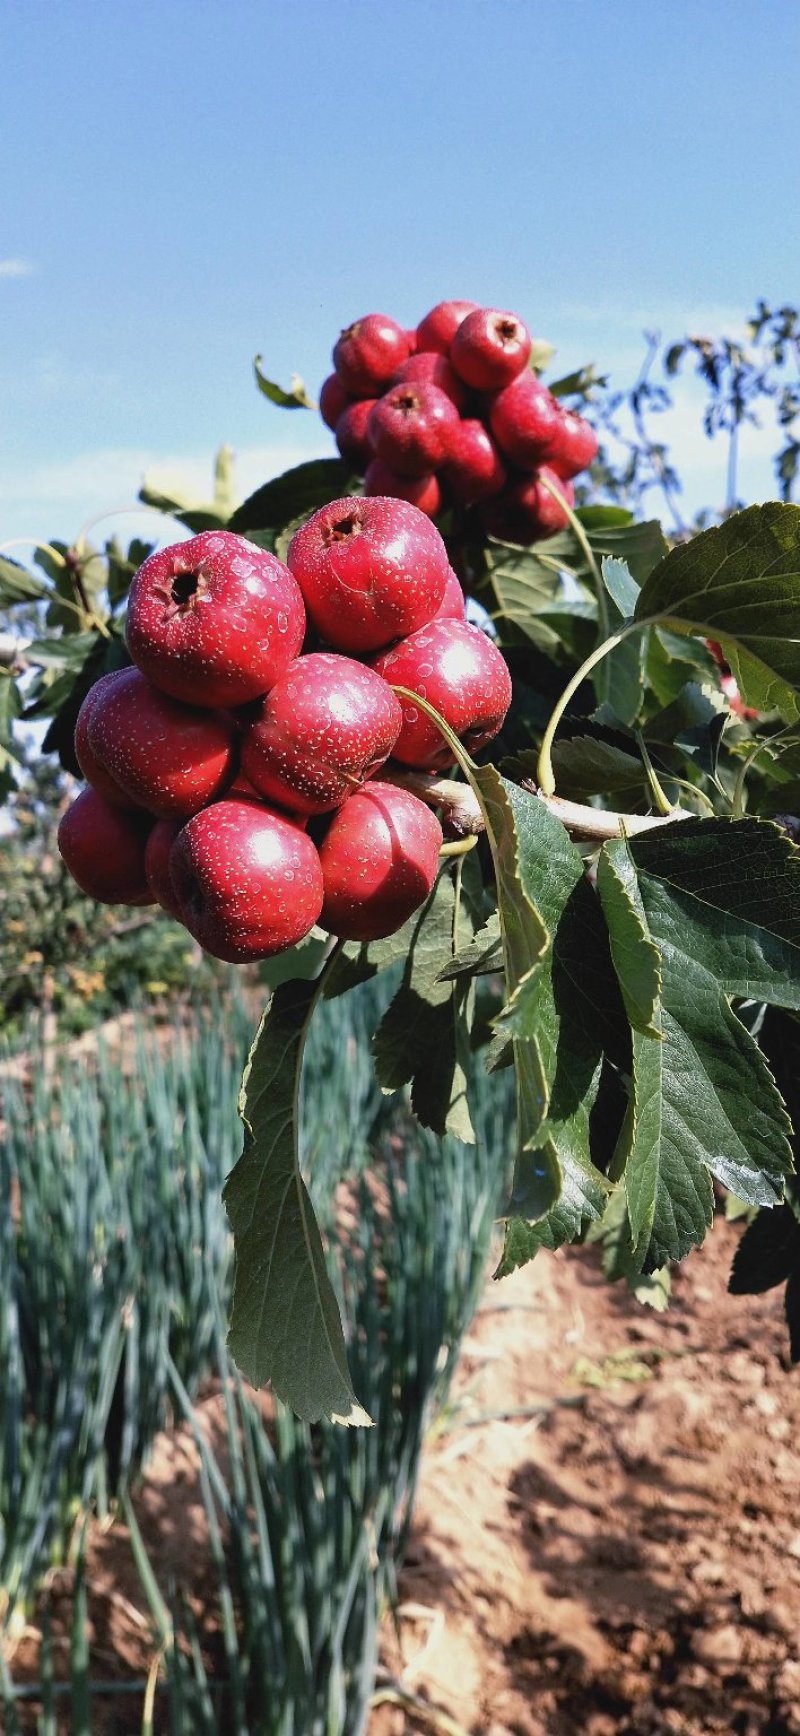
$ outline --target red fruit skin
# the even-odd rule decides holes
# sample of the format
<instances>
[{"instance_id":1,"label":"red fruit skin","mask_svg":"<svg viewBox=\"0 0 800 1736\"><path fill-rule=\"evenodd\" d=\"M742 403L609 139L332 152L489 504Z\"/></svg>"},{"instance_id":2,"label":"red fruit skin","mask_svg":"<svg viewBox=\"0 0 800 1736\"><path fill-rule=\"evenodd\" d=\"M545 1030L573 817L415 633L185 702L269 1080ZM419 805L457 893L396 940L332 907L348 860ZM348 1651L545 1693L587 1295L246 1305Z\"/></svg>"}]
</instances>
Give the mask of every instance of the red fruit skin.
<instances>
[{"instance_id":1,"label":"red fruit skin","mask_svg":"<svg viewBox=\"0 0 800 1736\"><path fill-rule=\"evenodd\" d=\"M459 504L470 505L499 493L507 481L507 471L496 445L482 422L471 418L462 421L452 432L448 460L444 468L443 476L450 493Z\"/></svg>"},{"instance_id":2,"label":"red fruit skin","mask_svg":"<svg viewBox=\"0 0 800 1736\"><path fill-rule=\"evenodd\" d=\"M459 414L452 400L436 386L422 381L395 384L373 407L368 422L369 438L376 455L399 474L415 477L435 470L446 460L451 435L459 422Z\"/></svg>"},{"instance_id":3,"label":"red fruit skin","mask_svg":"<svg viewBox=\"0 0 800 1736\"><path fill-rule=\"evenodd\" d=\"M468 314L476 310L479 304L465 300L441 301L424 317L417 327L416 336L416 346L418 351L437 352L447 357L455 334Z\"/></svg>"},{"instance_id":4,"label":"red fruit skin","mask_svg":"<svg viewBox=\"0 0 800 1736\"><path fill-rule=\"evenodd\" d=\"M335 373L327 377L320 388L319 399L320 414L327 427L333 431L340 416L351 402L350 396Z\"/></svg>"},{"instance_id":5,"label":"red fruit skin","mask_svg":"<svg viewBox=\"0 0 800 1736\"><path fill-rule=\"evenodd\" d=\"M346 939L369 941L393 934L428 897L437 875L442 828L430 809L409 791L374 780L342 806L335 815L319 848L325 892L321 922L330 933Z\"/></svg>"},{"instance_id":6,"label":"red fruit skin","mask_svg":"<svg viewBox=\"0 0 800 1736\"><path fill-rule=\"evenodd\" d=\"M150 816L124 809L109 803L92 787L87 787L64 814L58 827L58 847L67 868L82 891L95 900L104 903L142 904L153 902L145 872L145 846L152 823Z\"/></svg>"},{"instance_id":7,"label":"red fruit skin","mask_svg":"<svg viewBox=\"0 0 800 1736\"><path fill-rule=\"evenodd\" d=\"M453 619L432 622L376 659L373 666L394 686L402 686L428 700L472 754L478 751L499 732L511 700L511 680L504 658L484 632L466 622ZM401 696L404 724L393 751L393 759L420 769L441 769L452 763L453 755L437 727L422 710Z\"/></svg>"},{"instance_id":8,"label":"red fruit skin","mask_svg":"<svg viewBox=\"0 0 800 1736\"><path fill-rule=\"evenodd\" d=\"M571 508L574 502L574 491L571 484L560 477L550 468L544 466L533 476L516 479L497 499L486 503L483 510L483 524L491 535L526 546L551 536L565 528L569 521L564 510L544 486L542 479L550 478Z\"/></svg>"},{"instance_id":9,"label":"red fruit skin","mask_svg":"<svg viewBox=\"0 0 800 1736\"><path fill-rule=\"evenodd\" d=\"M182 828L183 820L161 819L154 824L147 840L144 859L145 872L148 886L153 898L165 911L176 919L182 921L180 906L173 887L169 863L172 846Z\"/></svg>"},{"instance_id":10,"label":"red fruit skin","mask_svg":"<svg viewBox=\"0 0 800 1736\"><path fill-rule=\"evenodd\" d=\"M442 507L442 490L436 475L431 472L415 477L401 476L376 456L368 465L364 478L364 491L366 496L390 496L410 502L429 517L435 517Z\"/></svg>"},{"instance_id":11,"label":"red fruit skin","mask_svg":"<svg viewBox=\"0 0 800 1736\"><path fill-rule=\"evenodd\" d=\"M224 792L237 771L236 729L230 717L181 704L148 682L137 668L123 670L119 679L99 696L90 717L87 737L92 752L130 799L161 818L189 817Z\"/></svg>"},{"instance_id":12,"label":"red fruit skin","mask_svg":"<svg viewBox=\"0 0 800 1736\"><path fill-rule=\"evenodd\" d=\"M368 431L368 426L371 412L378 401L374 396L349 404L342 412L335 425L335 440L341 456L353 465L356 470L363 470L368 464L373 453Z\"/></svg>"},{"instance_id":13,"label":"red fruit skin","mask_svg":"<svg viewBox=\"0 0 800 1736\"><path fill-rule=\"evenodd\" d=\"M468 385L480 391L493 391L505 387L526 368L531 354L532 340L527 327L515 314L501 310L478 308L467 315L454 335L450 348L450 359L455 370Z\"/></svg>"},{"instance_id":14,"label":"red fruit skin","mask_svg":"<svg viewBox=\"0 0 800 1736\"><path fill-rule=\"evenodd\" d=\"M86 780L106 801L123 808L136 808L135 804L101 763L91 748L88 737L88 726L98 700L117 680L124 670L118 670L100 678L89 691L82 704L76 722L74 740L75 756Z\"/></svg>"},{"instance_id":15,"label":"red fruit skin","mask_svg":"<svg viewBox=\"0 0 800 1736\"><path fill-rule=\"evenodd\" d=\"M451 399L460 414L464 413L468 399L467 389L456 373L445 355L434 351L413 353L398 369L394 384L413 381L433 385Z\"/></svg>"},{"instance_id":16,"label":"red fruit skin","mask_svg":"<svg viewBox=\"0 0 800 1736\"><path fill-rule=\"evenodd\" d=\"M347 391L354 397L378 396L391 381L397 369L410 353L409 334L395 321L384 314L370 314L359 319L342 332L333 350L333 360L336 373Z\"/></svg>"},{"instance_id":17,"label":"red fruit skin","mask_svg":"<svg viewBox=\"0 0 800 1736\"><path fill-rule=\"evenodd\" d=\"M561 414L558 427L548 461L556 476L568 481L590 466L596 458L599 447L596 435L590 424L576 412L565 410Z\"/></svg>"},{"instance_id":18,"label":"red fruit skin","mask_svg":"<svg viewBox=\"0 0 800 1736\"><path fill-rule=\"evenodd\" d=\"M492 434L503 454L522 469L533 470L548 459L559 437L562 414L559 403L531 371L526 370L492 398L489 407L489 420Z\"/></svg>"},{"instance_id":19,"label":"red fruit skin","mask_svg":"<svg viewBox=\"0 0 800 1736\"><path fill-rule=\"evenodd\" d=\"M465 597L456 573L451 569L448 579L443 599L433 619L435 621L446 619L454 619L463 620L465 616Z\"/></svg>"},{"instance_id":20,"label":"red fruit skin","mask_svg":"<svg viewBox=\"0 0 800 1736\"><path fill-rule=\"evenodd\" d=\"M264 694L298 652L306 629L302 597L290 573L273 555L231 532L213 530L151 555L132 579L125 636L132 659L149 680L176 699L211 708L239 705Z\"/></svg>"},{"instance_id":21,"label":"red fruit skin","mask_svg":"<svg viewBox=\"0 0 800 1736\"><path fill-rule=\"evenodd\" d=\"M308 933L320 915L323 898L322 870L316 848L303 829L288 816L278 815L259 802L239 798L220 801L193 817L181 830L170 852L170 875L183 922L207 953L228 962L242 963L269 957L297 943Z\"/></svg>"},{"instance_id":22,"label":"red fruit skin","mask_svg":"<svg viewBox=\"0 0 800 1736\"><path fill-rule=\"evenodd\" d=\"M403 723L401 704L381 677L355 660L330 653L318 653L297 658L263 702L256 718L246 726L242 743L242 769L261 797L303 815L325 813L339 806L359 786L378 771L390 754Z\"/></svg>"},{"instance_id":23,"label":"red fruit skin","mask_svg":"<svg viewBox=\"0 0 800 1736\"><path fill-rule=\"evenodd\" d=\"M335 649L358 654L379 649L430 621L442 601L449 571L447 552L438 531L418 508L405 501L380 497L365 499L347 497L320 508L293 536L286 559L303 593L309 616L325 641Z\"/></svg>"}]
</instances>

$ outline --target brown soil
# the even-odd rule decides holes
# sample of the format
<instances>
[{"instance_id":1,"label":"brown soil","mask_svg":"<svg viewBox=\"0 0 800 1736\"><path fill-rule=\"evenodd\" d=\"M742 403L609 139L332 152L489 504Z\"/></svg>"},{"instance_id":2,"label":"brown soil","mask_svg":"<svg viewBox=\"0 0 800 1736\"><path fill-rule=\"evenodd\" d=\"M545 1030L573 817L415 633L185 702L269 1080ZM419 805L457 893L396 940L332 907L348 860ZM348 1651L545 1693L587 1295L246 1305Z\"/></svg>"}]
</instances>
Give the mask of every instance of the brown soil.
<instances>
[{"instance_id":1,"label":"brown soil","mask_svg":"<svg viewBox=\"0 0 800 1736\"><path fill-rule=\"evenodd\" d=\"M426 1451L397 1624L383 1633L383 1671L388 1693L405 1699L375 1709L369 1736L408 1736L436 1729L453 1736L717 1736L800 1736L800 1513L795 1442L800 1422L800 1374L788 1371L779 1292L760 1298L730 1298L725 1287L737 1231L719 1221L705 1249L677 1275L670 1312L656 1317L602 1280L593 1251L547 1256L487 1292L468 1340L449 1407ZM197 1484L197 1450L184 1429L160 1441L136 1513L163 1578L191 1576L195 1607L212 1658L217 1642L206 1621L213 1581ZM92 1533L88 1560L93 1673L104 1678L145 1676L155 1652L124 1527ZM31 1628L13 1641L12 1673L17 1682L38 1674L38 1634ZM57 1656L68 1651L71 1574L55 1580L54 1632ZM210 1396L199 1409L220 1451L219 1402ZM116 1702L112 1729L138 1729L139 1723Z\"/></svg>"}]
</instances>

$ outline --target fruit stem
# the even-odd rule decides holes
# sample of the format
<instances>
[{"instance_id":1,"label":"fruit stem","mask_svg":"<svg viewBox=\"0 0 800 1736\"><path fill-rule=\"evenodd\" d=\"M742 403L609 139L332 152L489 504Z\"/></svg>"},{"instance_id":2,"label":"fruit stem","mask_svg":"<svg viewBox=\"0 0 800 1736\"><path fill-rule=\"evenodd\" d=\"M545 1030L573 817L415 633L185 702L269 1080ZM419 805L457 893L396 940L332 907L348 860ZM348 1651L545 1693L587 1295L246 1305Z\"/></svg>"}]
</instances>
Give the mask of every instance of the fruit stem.
<instances>
[{"instance_id":1,"label":"fruit stem","mask_svg":"<svg viewBox=\"0 0 800 1736\"><path fill-rule=\"evenodd\" d=\"M80 603L76 603L73 599L55 592L50 593L52 600L62 607L72 611L84 621L88 618L89 625L96 627L103 637L111 638L105 623L92 609L78 574L72 569L73 582L79 590ZM69 569L69 563L66 557L51 544L36 538L15 537L0 544L0 554L15 546L28 546L48 554L54 563L62 569Z\"/></svg>"},{"instance_id":2,"label":"fruit stem","mask_svg":"<svg viewBox=\"0 0 800 1736\"><path fill-rule=\"evenodd\" d=\"M546 794L531 782L523 780L521 788L544 803L549 812L560 821L573 839L580 842L599 843L624 836L634 836L675 821L695 817L687 810L673 809L666 815L629 815L593 807ZM411 791L428 805L442 809L448 825L462 834L458 842L469 843L486 829L478 798L468 785L422 772L383 769L381 774L384 780Z\"/></svg>"},{"instance_id":3,"label":"fruit stem","mask_svg":"<svg viewBox=\"0 0 800 1736\"><path fill-rule=\"evenodd\" d=\"M665 816L672 816L673 806L669 801L662 787L652 762L652 760L641 730L635 730L635 736L643 764L649 788L658 812Z\"/></svg>"},{"instance_id":4,"label":"fruit stem","mask_svg":"<svg viewBox=\"0 0 800 1736\"><path fill-rule=\"evenodd\" d=\"M562 509L582 550L591 574L597 598L601 635L604 640L607 635L609 624L606 589L601 572L584 527L560 489L548 478L540 473L539 482Z\"/></svg>"},{"instance_id":5,"label":"fruit stem","mask_svg":"<svg viewBox=\"0 0 800 1736\"><path fill-rule=\"evenodd\" d=\"M542 794L549 797L555 793L555 779L552 764L551 751L557 728L570 701L592 669L598 664L613 650L633 634L644 630L653 624L655 617L627 623L596 647L575 673L563 691L551 715L543 736L537 766L537 783Z\"/></svg>"}]
</instances>

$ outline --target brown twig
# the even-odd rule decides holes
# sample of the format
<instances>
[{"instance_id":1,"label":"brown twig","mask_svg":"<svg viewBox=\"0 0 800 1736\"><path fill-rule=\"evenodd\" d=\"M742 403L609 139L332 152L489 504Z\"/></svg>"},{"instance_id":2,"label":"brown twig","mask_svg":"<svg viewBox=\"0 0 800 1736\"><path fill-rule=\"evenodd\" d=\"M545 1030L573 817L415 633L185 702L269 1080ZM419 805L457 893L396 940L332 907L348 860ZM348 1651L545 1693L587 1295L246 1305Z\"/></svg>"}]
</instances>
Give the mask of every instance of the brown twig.
<instances>
[{"instance_id":1,"label":"brown twig","mask_svg":"<svg viewBox=\"0 0 800 1736\"><path fill-rule=\"evenodd\" d=\"M685 810L675 809L667 815L622 814L592 807L555 796L544 796L532 783L523 782L521 787L544 803L550 813L560 820L572 839L579 842L601 842L619 837L639 835L671 822L695 817ZM478 799L468 784L438 777L430 773L392 769L381 774L385 780L410 790L429 805L442 810L449 831L460 837L476 835L485 830L485 823Z\"/></svg>"}]
</instances>

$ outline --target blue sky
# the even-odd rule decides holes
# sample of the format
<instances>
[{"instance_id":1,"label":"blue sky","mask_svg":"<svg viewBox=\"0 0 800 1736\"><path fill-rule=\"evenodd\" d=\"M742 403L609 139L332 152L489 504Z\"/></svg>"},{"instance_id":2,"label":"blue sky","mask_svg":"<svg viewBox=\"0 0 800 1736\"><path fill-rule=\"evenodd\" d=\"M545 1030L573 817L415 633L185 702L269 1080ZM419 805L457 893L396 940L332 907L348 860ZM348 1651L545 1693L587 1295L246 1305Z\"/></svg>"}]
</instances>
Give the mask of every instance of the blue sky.
<instances>
[{"instance_id":1,"label":"blue sky","mask_svg":"<svg viewBox=\"0 0 800 1736\"><path fill-rule=\"evenodd\" d=\"M740 0L559 0L277 0L5 0L0 15L4 146L0 194L0 536L73 535L89 514L134 498L144 468L200 485L222 439L237 449L243 492L290 461L330 449L330 438L315 417L272 410L252 386L251 357L260 349L272 374L286 381L294 368L317 389L341 325L376 308L411 324L436 300L453 294L515 309L557 346L563 367L595 358L623 381L636 365L642 327L732 326L758 296L797 299L800 148L793 93L800 56L800 10L776 0L757 8ZM690 404L674 422L697 497L711 499L723 458L701 440ZM752 489L770 492L753 443Z\"/></svg>"}]
</instances>

